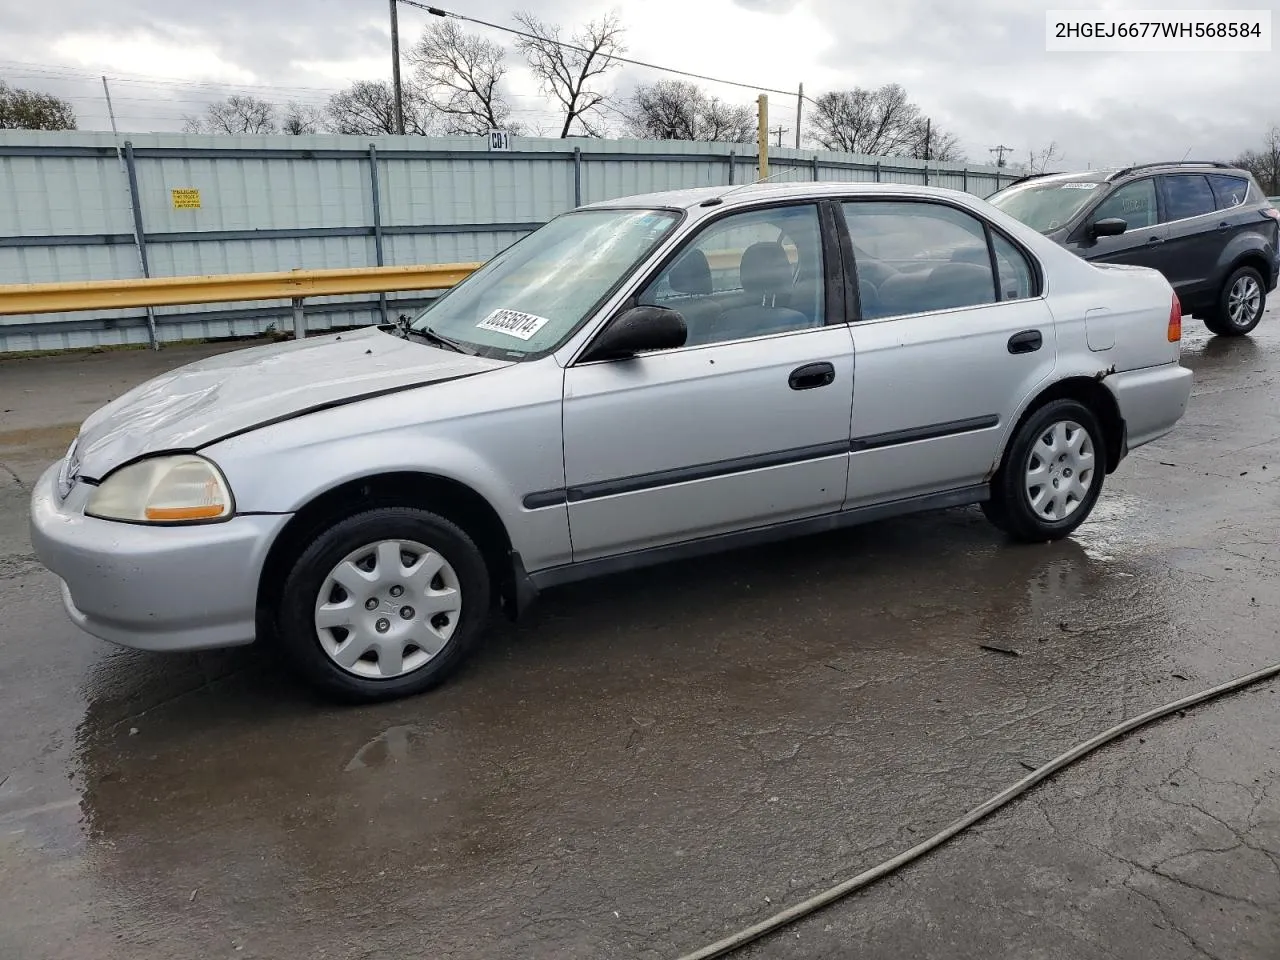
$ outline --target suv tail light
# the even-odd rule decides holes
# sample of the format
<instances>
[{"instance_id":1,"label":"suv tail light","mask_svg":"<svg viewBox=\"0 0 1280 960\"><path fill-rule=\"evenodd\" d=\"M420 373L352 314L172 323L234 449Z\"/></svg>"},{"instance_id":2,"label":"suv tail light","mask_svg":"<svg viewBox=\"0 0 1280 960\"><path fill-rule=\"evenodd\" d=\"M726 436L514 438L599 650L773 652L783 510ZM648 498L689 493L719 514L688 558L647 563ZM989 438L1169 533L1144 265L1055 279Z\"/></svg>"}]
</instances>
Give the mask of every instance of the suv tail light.
<instances>
[{"instance_id":1,"label":"suv tail light","mask_svg":"<svg viewBox=\"0 0 1280 960\"><path fill-rule=\"evenodd\" d=\"M1262 208L1261 213L1265 216L1277 221L1280 221L1280 209L1269 205Z\"/></svg>"},{"instance_id":2,"label":"suv tail light","mask_svg":"<svg viewBox=\"0 0 1280 960\"><path fill-rule=\"evenodd\" d=\"M1171 308L1168 320L1167 336L1168 342L1179 342L1181 338L1181 326L1182 312L1179 299L1175 291L1172 296Z\"/></svg>"}]
</instances>

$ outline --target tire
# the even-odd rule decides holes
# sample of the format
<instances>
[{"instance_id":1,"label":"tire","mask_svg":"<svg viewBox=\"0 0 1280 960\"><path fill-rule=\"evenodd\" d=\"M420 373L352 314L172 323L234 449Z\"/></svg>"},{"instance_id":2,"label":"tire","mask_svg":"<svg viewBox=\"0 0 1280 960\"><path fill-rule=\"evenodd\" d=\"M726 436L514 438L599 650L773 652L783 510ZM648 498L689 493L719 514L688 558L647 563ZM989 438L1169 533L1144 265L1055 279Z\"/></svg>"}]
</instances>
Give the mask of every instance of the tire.
<instances>
[{"instance_id":1,"label":"tire","mask_svg":"<svg viewBox=\"0 0 1280 960\"><path fill-rule=\"evenodd\" d=\"M1258 325L1266 306L1266 284L1258 270L1249 266L1241 266L1231 273L1222 286L1217 300L1205 320L1206 327L1214 334L1220 336L1241 336L1249 333Z\"/></svg>"},{"instance_id":2,"label":"tire","mask_svg":"<svg viewBox=\"0 0 1280 960\"><path fill-rule=\"evenodd\" d=\"M451 521L422 509L387 506L364 512L339 522L316 537L297 558L287 576L275 616L281 650L295 669L322 694L348 702L377 702L419 694L441 683L466 659L487 625L491 609L491 581L484 557L472 538Z\"/></svg>"},{"instance_id":3,"label":"tire","mask_svg":"<svg viewBox=\"0 0 1280 960\"><path fill-rule=\"evenodd\" d=\"M1104 433L1090 408L1073 399L1058 399L1038 408L1018 427L992 485L990 502L982 504L985 515L1013 539L1025 542L1045 542L1066 538L1088 518L1101 492L1107 466ZM1043 470L1043 483L1033 487L1031 469ZM1049 456L1041 439L1054 441L1055 453ZM1088 477L1082 482L1085 472L1084 454L1091 454ZM1047 508L1056 503L1062 516L1054 518ZM1053 480L1062 485L1058 489L1048 486ZM1067 490L1081 494L1071 499Z\"/></svg>"}]
</instances>

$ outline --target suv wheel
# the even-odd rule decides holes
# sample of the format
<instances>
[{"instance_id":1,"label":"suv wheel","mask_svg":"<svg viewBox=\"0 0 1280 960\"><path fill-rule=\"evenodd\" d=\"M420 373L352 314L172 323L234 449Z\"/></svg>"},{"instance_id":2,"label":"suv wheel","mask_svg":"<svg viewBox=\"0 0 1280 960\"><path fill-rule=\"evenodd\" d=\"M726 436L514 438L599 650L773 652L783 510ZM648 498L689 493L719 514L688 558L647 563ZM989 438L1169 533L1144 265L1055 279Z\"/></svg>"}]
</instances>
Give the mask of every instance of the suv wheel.
<instances>
[{"instance_id":1,"label":"suv wheel","mask_svg":"<svg viewBox=\"0 0 1280 960\"><path fill-rule=\"evenodd\" d=\"M1066 538L1087 519L1099 496L1106 471L1106 450L1103 431L1089 407L1072 399L1059 399L1042 406L1020 426L1009 445L1003 464L991 485L990 500L982 505L985 514L994 524L1015 539L1027 542L1042 542Z\"/></svg>"},{"instance_id":2,"label":"suv wheel","mask_svg":"<svg viewBox=\"0 0 1280 960\"><path fill-rule=\"evenodd\" d=\"M324 693L347 701L372 702L420 693L436 685L461 664L484 629L490 613L490 580L484 557L470 536L446 518L415 508L391 507L371 510L343 520L319 535L300 555L286 578L277 617L283 650L303 676Z\"/></svg>"},{"instance_id":3,"label":"suv wheel","mask_svg":"<svg viewBox=\"0 0 1280 960\"><path fill-rule=\"evenodd\" d=\"M1249 333L1257 326L1265 309L1266 299L1265 284L1260 273L1254 267L1244 266L1232 272L1224 284L1219 294L1218 301L1205 321L1207 327L1212 333L1222 336L1239 336Z\"/></svg>"}]
</instances>

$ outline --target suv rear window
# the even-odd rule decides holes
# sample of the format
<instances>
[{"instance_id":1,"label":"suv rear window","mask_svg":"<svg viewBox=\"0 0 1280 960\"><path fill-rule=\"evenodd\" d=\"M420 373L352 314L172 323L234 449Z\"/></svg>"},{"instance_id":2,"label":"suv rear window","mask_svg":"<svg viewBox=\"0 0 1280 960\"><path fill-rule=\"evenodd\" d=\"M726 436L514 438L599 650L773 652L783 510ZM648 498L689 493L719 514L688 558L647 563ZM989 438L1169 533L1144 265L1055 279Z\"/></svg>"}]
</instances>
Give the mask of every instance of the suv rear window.
<instances>
[{"instance_id":1,"label":"suv rear window","mask_svg":"<svg viewBox=\"0 0 1280 960\"><path fill-rule=\"evenodd\" d=\"M1214 193L1219 211L1243 204L1248 196L1249 184L1244 178L1215 174L1208 177Z\"/></svg>"},{"instance_id":2,"label":"suv rear window","mask_svg":"<svg viewBox=\"0 0 1280 960\"><path fill-rule=\"evenodd\" d=\"M1210 213L1217 209L1217 202L1213 191L1206 177L1201 174L1177 174L1164 176L1166 207L1166 221L1173 221L1195 217Z\"/></svg>"}]
</instances>

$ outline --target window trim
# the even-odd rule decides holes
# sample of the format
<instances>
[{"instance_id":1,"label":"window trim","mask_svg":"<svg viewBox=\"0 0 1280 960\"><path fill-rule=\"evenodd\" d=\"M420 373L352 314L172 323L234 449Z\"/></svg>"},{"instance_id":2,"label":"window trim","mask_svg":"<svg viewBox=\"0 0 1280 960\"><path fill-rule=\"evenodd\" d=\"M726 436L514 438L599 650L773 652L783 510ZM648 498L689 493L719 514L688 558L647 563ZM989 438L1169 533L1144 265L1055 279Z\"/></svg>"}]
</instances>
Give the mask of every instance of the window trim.
<instances>
[{"instance_id":1,"label":"window trim","mask_svg":"<svg viewBox=\"0 0 1280 960\"><path fill-rule=\"evenodd\" d=\"M1216 195L1206 173L1202 172L1195 173L1163 173L1156 176L1158 182L1157 186L1161 199L1161 225L1166 226L1196 220L1222 212L1218 210ZM1214 200L1214 208L1206 212L1175 219L1166 219L1169 208L1167 192L1168 184L1168 179L1176 176L1192 177L1196 176L1201 177L1205 182Z\"/></svg>"},{"instance_id":2,"label":"window trim","mask_svg":"<svg viewBox=\"0 0 1280 960\"><path fill-rule=\"evenodd\" d=\"M809 206L815 208L818 230L819 248L823 261L824 289L824 317L821 326L782 331L709 343L690 344L665 350L648 351L641 356L665 356L683 352L816 332L844 324L845 272L837 241L838 222L832 217L824 215L824 207L831 205L825 196L810 196L733 206L701 219L662 256L655 265L646 271L633 273L630 279L632 283L624 298L566 363L566 368L616 362L610 359L581 361L582 358L615 319L627 310L637 305L637 297L696 242L708 229L730 217L777 209Z\"/></svg>"},{"instance_id":3,"label":"window trim","mask_svg":"<svg viewBox=\"0 0 1280 960\"><path fill-rule=\"evenodd\" d=\"M847 259L846 276L850 276L853 292L852 311L846 321L848 325L889 322L910 318L923 317L981 309L1045 299L1045 287L1043 267L1038 258L1018 239L977 212L960 203L944 198L865 196L840 196L833 200L841 237L841 252ZM972 218L982 226L990 264L995 300L989 303L977 304L864 319L862 314L856 257L844 212L845 205L851 203L868 203L919 204L936 207L946 207ZM1030 296L1013 299L1002 299L1000 293L993 238L996 234L1004 239L1025 258L1031 270L1032 292Z\"/></svg>"}]
</instances>

